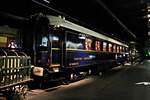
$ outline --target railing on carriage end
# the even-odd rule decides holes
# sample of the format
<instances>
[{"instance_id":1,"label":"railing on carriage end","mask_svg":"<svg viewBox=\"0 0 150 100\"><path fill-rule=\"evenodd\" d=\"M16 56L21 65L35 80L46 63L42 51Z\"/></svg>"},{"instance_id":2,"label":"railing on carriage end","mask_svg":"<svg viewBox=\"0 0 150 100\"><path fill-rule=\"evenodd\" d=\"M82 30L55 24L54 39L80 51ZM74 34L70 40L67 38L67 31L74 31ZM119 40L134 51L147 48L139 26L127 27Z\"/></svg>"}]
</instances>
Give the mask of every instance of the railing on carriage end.
<instances>
[{"instance_id":1,"label":"railing on carriage end","mask_svg":"<svg viewBox=\"0 0 150 100\"><path fill-rule=\"evenodd\" d=\"M30 76L31 68L31 58L28 56L23 52L18 52L9 50L5 51L7 50L1 50L0 55L0 89L2 89L17 85L24 83L25 83L31 80Z\"/></svg>"}]
</instances>

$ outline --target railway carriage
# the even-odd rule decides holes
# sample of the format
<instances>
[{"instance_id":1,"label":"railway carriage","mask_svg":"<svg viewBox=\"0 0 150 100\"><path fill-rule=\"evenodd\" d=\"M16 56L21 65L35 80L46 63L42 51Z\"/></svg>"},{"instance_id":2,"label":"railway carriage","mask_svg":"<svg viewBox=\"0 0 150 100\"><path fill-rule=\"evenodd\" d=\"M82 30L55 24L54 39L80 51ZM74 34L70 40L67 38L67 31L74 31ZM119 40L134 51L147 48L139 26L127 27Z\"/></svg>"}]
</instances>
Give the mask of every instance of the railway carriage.
<instances>
[{"instance_id":1,"label":"railway carriage","mask_svg":"<svg viewBox=\"0 0 150 100\"><path fill-rule=\"evenodd\" d=\"M22 51L22 47L21 30L21 21L22 23L21 17L16 16L8 13L1 12L0 15L0 99L5 100L21 100L26 98L27 88L28 83L33 79L30 78L31 66L31 60L30 56L26 55L27 54Z\"/></svg>"},{"instance_id":2,"label":"railway carriage","mask_svg":"<svg viewBox=\"0 0 150 100\"><path fill-rule=\"evenodd\" d=\"M55 16L46 15L46 16L39 14L41 15L34 15L29 22L31 24L27 24L28 27L25 28L26 32L24 34L24 41L26 41L23 45L31 56L32 60L32 64L34 65L33 70L33 75L34 79L43 82L49 81L64 80L64 81L77 79L82 76L86 74L101 74L101 72L105 71L113 67L115 67L127 60L127 50L128 46L125 44L117 40L99 33L91 30L80 25L71 22L62 17L58 16L59 17ZM117 59L123 59L121 62Z\"/></svg>"}]
</instances>

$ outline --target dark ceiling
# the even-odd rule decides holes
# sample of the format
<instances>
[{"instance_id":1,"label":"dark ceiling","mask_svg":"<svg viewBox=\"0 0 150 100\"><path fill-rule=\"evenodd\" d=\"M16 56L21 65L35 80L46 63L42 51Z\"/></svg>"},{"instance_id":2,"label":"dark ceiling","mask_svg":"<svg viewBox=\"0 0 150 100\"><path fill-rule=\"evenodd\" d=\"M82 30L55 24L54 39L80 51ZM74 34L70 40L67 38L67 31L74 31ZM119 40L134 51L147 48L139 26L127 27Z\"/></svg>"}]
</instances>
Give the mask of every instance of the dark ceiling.
<instances>
[{"instance_id":1,"label":"dark ceiling","mask_svg":"<svg viewBox=\"0 0 150 100\"><path fill-rule=\"evenodd\" d=\"M133 41L137 41L139 43L143 44L146 39L147 39L148 35L148 29L147 25L148 21L146 16L147 14L147 9L146 11L148 1L144 0L32 0L32 3L31 0L1 0L3 1L0 5L0 10L13 13L14 14L23 16L27 16L31 14L42 12L46 14L52 14L52 12L56 12L66 17L66 18L70 18L82 24L99 32L103 32L108 35L110 35L127 42Z\"/></svg>"},{"instance_id":2,"label":"dark ceiling","mask_svg":"<svg viewBox=\"0 0 150 100\"><path fill-rule=\"evenodd\" d=\"M140 42L145 40L147 36L148 30L147 24L148 20L143 16L146 16L147 12L146 7L147 9L147 2L143 0L79 0L81 1L75 0L51 0L50 3L51 7L52 7L69 15L76 19L77 19L89 25L90 26L102 31L106 32L108 34L113 35L116 37L126 41L130 41L134 40L136 41L140 41Z\"/></svg>"}]
</instances>

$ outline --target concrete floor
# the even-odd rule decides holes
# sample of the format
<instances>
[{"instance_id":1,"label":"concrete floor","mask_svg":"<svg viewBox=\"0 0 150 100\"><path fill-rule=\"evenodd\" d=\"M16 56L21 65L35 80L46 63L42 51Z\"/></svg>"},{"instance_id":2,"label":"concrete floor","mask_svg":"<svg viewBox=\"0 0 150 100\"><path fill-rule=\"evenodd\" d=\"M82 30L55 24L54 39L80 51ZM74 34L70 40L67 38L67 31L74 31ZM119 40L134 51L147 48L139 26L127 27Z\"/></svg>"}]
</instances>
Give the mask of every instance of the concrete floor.
<instances>
[{"instance_id":1,"label":"concrete floor","mask_svg":"<svg viewBox=\"0 0 150 100\"><path fill-rule=\"evenodd\" d=\"M143 63L134 65L126 65L122 67L115 68L107 72L100 77L101 76L91 76L85 79L81 80L77 82L72 83L68 85L62 85L55 87L43 90L38 89L30 91L28 95L28 100L150 100L150 61L144 61Z\"/></svg>"}]
</instances>

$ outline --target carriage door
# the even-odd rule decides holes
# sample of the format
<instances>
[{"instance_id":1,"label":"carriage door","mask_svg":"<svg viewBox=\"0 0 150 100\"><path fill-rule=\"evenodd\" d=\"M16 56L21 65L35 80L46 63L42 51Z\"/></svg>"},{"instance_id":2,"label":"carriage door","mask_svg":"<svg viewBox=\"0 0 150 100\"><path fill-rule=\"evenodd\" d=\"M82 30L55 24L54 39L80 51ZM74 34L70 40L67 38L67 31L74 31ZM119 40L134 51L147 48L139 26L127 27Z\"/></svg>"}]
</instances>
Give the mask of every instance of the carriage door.
<instances>
[{"instance_id":1,"label":"carriage door","mask_svg":"<svg viewBox=\"0 0 150 100\"><path fill-rule=\"evenodd\" d=\"M51 68L54 72L59 72L62 65L63 65L63 60L62 62L63 58L62 59L63 55L63 44L62 40L60 36L55 34L54 36L53 34L51 40L52 38L52 50L51 48L52 51L51 56L52 58L51 63L52 61Z\"/></svg>"}]
</instances>

